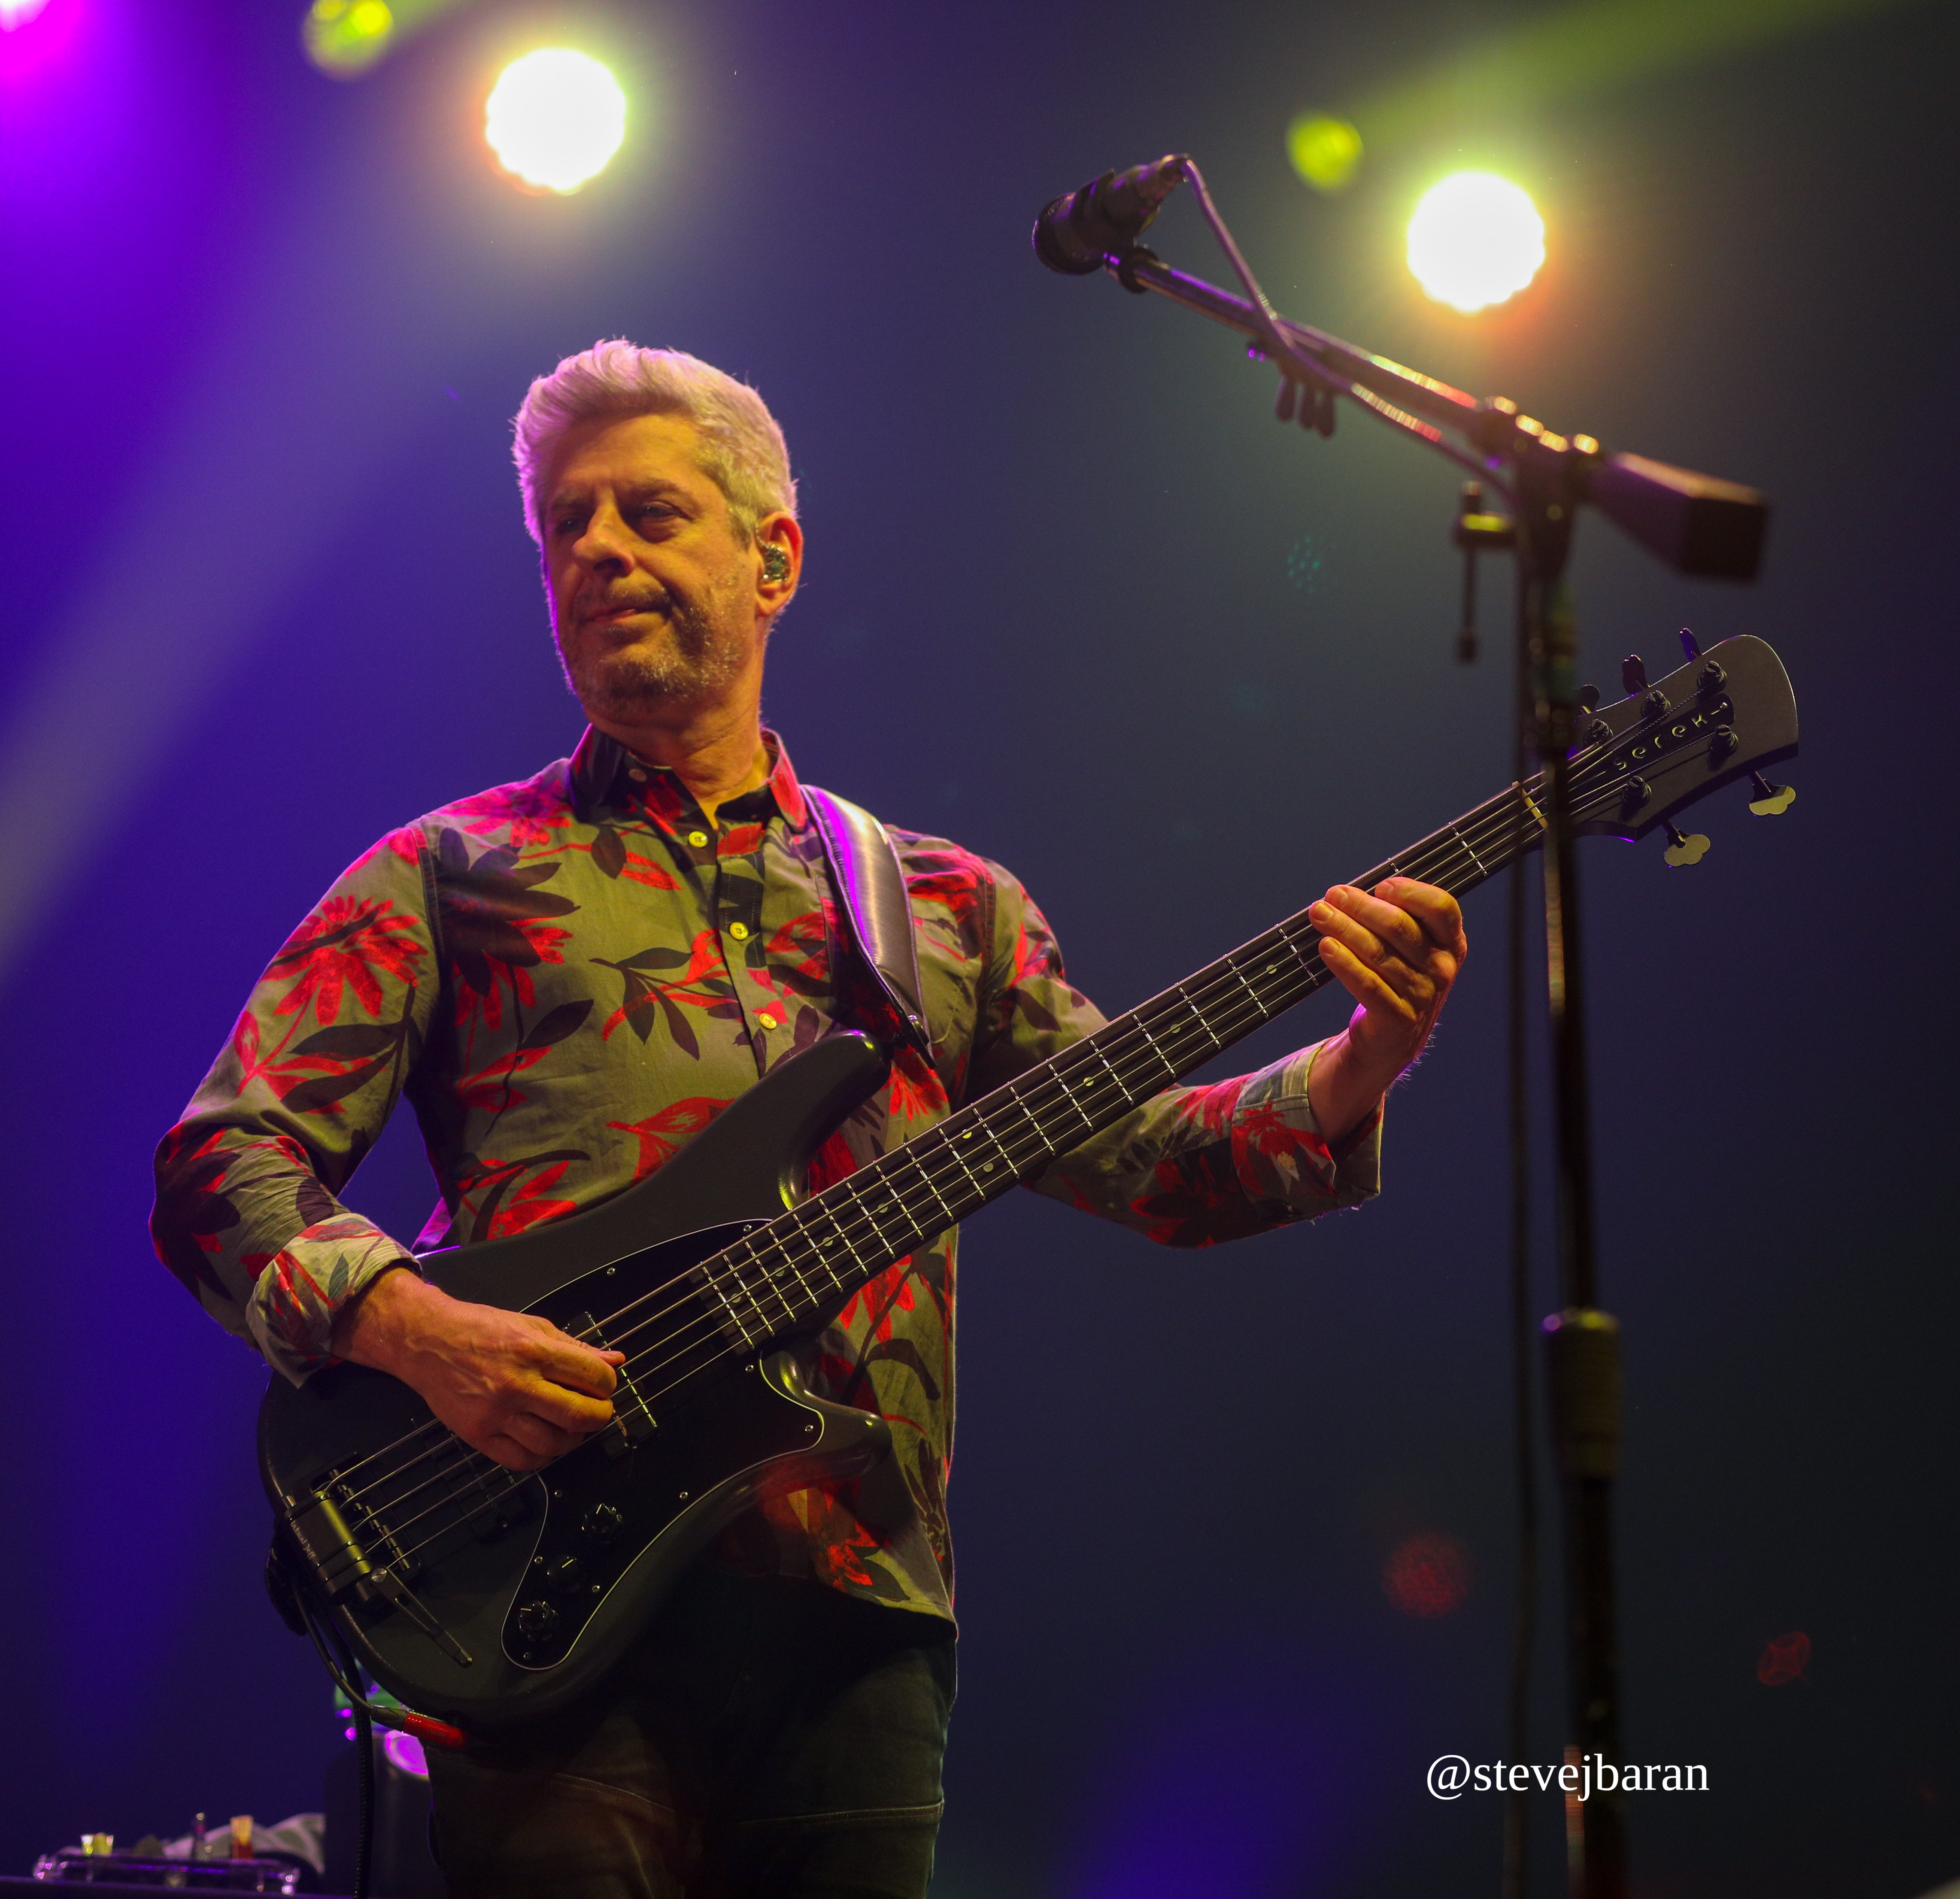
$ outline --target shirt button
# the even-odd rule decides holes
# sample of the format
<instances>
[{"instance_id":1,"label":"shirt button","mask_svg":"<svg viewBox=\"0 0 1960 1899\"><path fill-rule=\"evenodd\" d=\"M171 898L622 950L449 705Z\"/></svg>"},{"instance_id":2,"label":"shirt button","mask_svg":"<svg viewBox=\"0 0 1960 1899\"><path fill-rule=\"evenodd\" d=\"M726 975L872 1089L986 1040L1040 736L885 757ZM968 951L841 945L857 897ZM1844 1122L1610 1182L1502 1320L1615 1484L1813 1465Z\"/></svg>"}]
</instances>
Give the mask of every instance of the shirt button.
<instances>
[{"instance_id":1,"label":"shirt button","mask_svg":"<svg viewBox=\"0 0 1960 1899\"><path fill-rule=\"evenodd\" d=\"M696 830L689 834L687 841L693 847L698 848L705 848L710 841L705 831Z\"/></svg>"},{"instance_id":2,"label":"shirt button","mask_svg":"<svg viewBox=\"0 0 1960 1899\"><path fill-rule=\"evenodd\" d=\"M737 942L746 941L750 934L748 927L740 921L729 925L729 934Z\"/></svg>"},{"instance_id":3,"label":"shirt button","mask_svg":"<svg viewBox=\"0 0 1960 1899\"><path fill-rule=\"evenodd\" d=\"M758 1019L760 1026L766 1030L773 1030L778 1026L777 1018L772 1014L765 1013L759 1016Z\"/></svg>"},{"instance_id":4,"label":"shirt button","mask_svg":"<svg viewBox=\"0 0 1960 1899\"><path fill-rule=\"evenodd\" d=\"M644 782L647 778L647 773L639 767L629 768L628 775L631 779L640 782Z\"/></svg>"}]
</instances>

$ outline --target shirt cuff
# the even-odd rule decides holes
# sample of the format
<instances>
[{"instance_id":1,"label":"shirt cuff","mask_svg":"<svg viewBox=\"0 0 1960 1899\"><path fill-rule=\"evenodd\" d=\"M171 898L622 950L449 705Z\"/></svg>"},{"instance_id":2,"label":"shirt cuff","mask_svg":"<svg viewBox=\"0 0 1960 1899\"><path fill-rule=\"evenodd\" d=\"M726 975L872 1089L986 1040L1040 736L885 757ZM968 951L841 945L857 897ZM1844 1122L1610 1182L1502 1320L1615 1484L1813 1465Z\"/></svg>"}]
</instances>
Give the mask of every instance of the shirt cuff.
<instances>
[{"instance_id":1,"label":"shirt cuff","mask_svg":"<svg viewBox=\"0 0 1960 1899\"><path fill-rule=\"evenodd\" d=\"M1327 1141L1312 1108L1309 1084L1313 1064L1325 1045L1323 1041L1249 1077L1235 1118L1234 1142L1247 1191L1283 1201L1303 1217L1360 1205L1379 1193L1382 1103L1337 1142Z\"/></svg>"},{"instance_id":2,"label":"shirt cuff","mask_svg":"<svg viewBox=\"0 0 1960 1899\"><path fill-rule=\"evenodd\" d=\"M272 1368L298 1385L313 1372L333 1362L330 1339L337 1315L384 1272L399 1264L415 1270L415 1261L398 1242L358 1215L342 1214L301 1229L259 1272L245 1315L249 1334Z\"/></svg>"}]
</instances>

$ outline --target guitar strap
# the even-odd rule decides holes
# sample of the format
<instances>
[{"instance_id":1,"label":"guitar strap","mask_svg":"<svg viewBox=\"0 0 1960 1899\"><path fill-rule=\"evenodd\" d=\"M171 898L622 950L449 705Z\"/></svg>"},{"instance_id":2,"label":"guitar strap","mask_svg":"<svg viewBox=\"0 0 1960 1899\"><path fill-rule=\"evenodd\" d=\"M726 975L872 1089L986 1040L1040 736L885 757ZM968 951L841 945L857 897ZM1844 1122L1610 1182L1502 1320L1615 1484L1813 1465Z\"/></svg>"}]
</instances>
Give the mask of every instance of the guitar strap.
<instances>
[{"instance_id":1,"label":"guitar strap","mask_svg":"<svg viewBox=\"0 0 1960 1899\"><path fill-rule=\"evenodd\" d=\"M874 816L851 802L807 783L801 787L822 841L832 880L854 945L903 1028L906 1039L931 1064L932 1047L925 1016L909 902L899 861L889 836Z\"/></svg>"}]
</instances>

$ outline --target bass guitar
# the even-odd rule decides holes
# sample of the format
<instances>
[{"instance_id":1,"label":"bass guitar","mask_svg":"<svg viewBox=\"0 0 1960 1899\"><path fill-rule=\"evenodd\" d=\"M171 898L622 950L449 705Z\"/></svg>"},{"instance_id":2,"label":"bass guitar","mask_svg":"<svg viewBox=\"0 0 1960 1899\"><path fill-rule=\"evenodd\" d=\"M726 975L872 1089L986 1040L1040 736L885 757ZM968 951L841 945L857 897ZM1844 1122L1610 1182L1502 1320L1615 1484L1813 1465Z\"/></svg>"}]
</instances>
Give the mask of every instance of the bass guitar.
<instances>
[{"instance_id":1,"label":"bass guitar","mask_svg":"<svg viewBox=\"0 0 1960 1899\"><path fill-rule=\"evenodd\" d=\"M807 1390L784 1342L814 1331L857 1287L1330 981L1303 911L845 1179L807 1197L803 1178L810 1155L885 1078L885 1054L861 1034L836 1035L785 1062L734 1102L657 1173L603 1204L544 1228L419 1259L421 1271L455 1297L540 1314L575 1336L625 1353L610 1424L539 1473L513 1473L460 1443L408 1387L379 1372L342 1364L293 1386L275 1377L259 1416L259 1460L285 1562L305 1600L374 1678L406 1705L467 1725L491 1726L550 1713L596 1683L643 1627L679 1573L730 1519L767 1492L856 1476L867 1512L905 1507L884 1420ZM1707 841L1680 834L1673 816L1731 782L1752 778L1752 810L1780 812L1794 794L1764 780L1761 768L1796 752L1796 708L1783 664L1764 641L1738 637L1592 717L1569 768L1575 830L1634 839L1665 828L1670 863L1691 863ZM1505 790L1354 881L1363 888L1402 874L1462 894L1539 846L1544 832L1538 778Z\"/></svg>"}]
</instances>

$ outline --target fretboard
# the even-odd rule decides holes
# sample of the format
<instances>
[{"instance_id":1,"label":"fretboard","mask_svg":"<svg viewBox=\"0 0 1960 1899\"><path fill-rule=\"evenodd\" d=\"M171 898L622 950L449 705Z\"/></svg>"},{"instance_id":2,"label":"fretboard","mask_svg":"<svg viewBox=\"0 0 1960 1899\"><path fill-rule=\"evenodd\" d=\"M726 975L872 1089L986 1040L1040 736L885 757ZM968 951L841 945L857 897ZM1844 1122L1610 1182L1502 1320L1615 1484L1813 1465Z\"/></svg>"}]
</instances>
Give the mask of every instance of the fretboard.
<instances>
[{"instance_id":1,"label":"fretboard","mask_svg":"<svg viewBox=\"0 0 1960 1899\"><path fill-rule=\"evenodd\" d=\"M1320 935L1304 909L913 1139L752 1233L698 1269L721 1312L728 1350L739 1352L807 1327L859 1285L1102 1130L1332 980L1319 953ZM1536 778L1510 788L1351 882L1362 889L1404 875L1460 895L1538 846L1542 836Z\"/></svg>"}]
</instances>

